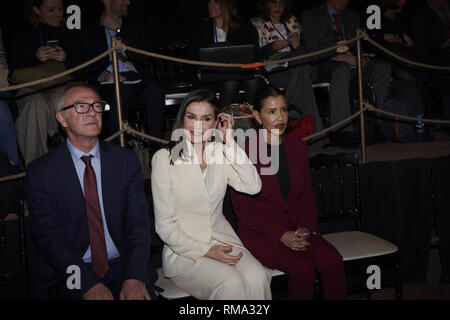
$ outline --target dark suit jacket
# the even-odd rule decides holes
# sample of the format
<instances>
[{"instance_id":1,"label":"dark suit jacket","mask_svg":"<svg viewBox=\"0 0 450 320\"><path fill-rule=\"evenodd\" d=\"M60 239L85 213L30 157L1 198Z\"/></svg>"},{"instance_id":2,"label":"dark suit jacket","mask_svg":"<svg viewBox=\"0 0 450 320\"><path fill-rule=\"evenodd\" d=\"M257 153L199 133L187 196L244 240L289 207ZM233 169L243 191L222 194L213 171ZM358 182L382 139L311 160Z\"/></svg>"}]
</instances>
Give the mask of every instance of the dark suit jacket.
<instances>
[{"instance_id":1,"label":"dark suit jacket","mask_svg":"<svg viewBox=\"0 0 450 320\"><path fill-rule=\"evenodd\" d=\"M444 50L440 48L448 38L441 18L435 13L433 9L427 6L427 7L415 12L411 17L411 23L412 35L414 43L414 49L417 56L420 60L428 63L441 65L450 63L450 49L448 48Z\"/></svg>"},{"instance_id":2,"label":"dark suit jacket","mask_svg":"<svg viewBox=\"0 0 450 320\"><path fill-rule=\"evenodd\" d=\"M82 37L81 41L83 49L83 58L85 62L103 53L108 50L105 28L101 26L98 20L94 20L87 23L85 28L82 29ZM124 44L128 45L135 48L150 51L152 50L147 37L146 37L141 29L129 20L123 18L123 21L119 36ZM143 80L148 80L149 74L144 70L145 66L145 63L149 61L148 57L144 55L139 55L127 50L126 54L128 59L133 63ZM110 65L110 59L108 56L85 69L88 74L88 78L91 82L96 81L101 73L106 70L107 66Z\"/></svg>"},{"instance_id":3,"label":"dark suit jacket","mask_svg":"<svg viewBox=\"0 0 450 320\"><path fill-rule=\"evenodd\" d=\"M262 182L262 191L253 197L231 190L231 197L233 206L238 222L238 235L248 249L252 252L264 251L264 242L268 245L278 244L283 234L287 231L305 227L312 231L317 232L317 214L315 197L311 186L308 155L306 143L294 137L283 136L290 174L291 186L287 203L284 201L278 180L276 175L260 175ZM262 168L270 165L262 165L259 158L254 164L260 174ZM246 149L248 153L249 148L247 144Z\"/></svg>"},{"instance_id":4,"label":"dark suit jacket","mask_svg":"<svg viewBox=\"0 0 450 320\"><path fill-rule=\"evenodd\" d=\"M84 263L82 258L89 246L89 235L84 196L67 144L63 143L52 151L28 166L25 185L30 207L30 228L39 252L37 264L36 287L38 298L45 298L48 288L61 282L66 283L67 278L66 269L72 265L80 266L81 271L81 290L74 291L74 296L80 296L93 286L101 281L92 269L91 264ZM144 182L141 165L133 152L108 143L100 142L103 202L108 230L125 266L123 280L134 278L153 285L155 274L149 263L150 251L150 225L144 188Z\"/></svg>"},{"instance_id":5,"label":"dark suit jacket","mask_svg":"<svg viewBox=\"0 0 450 320\"><path fill-rule=\"evenodd\" d=\"M334 37L330 22L330 18L327 9L326 0L320 5L304 11L301 17L301 23L302 21L304 41L307 47L321 47L325 46L329 47L336 44L336 41ZM359 14L346 7L342 12L342 22L346 39L348 40L356 36L356 32L360 25L360 19ZM349 46L354 49L355 43Z\"/></svg>"}]
</instances>

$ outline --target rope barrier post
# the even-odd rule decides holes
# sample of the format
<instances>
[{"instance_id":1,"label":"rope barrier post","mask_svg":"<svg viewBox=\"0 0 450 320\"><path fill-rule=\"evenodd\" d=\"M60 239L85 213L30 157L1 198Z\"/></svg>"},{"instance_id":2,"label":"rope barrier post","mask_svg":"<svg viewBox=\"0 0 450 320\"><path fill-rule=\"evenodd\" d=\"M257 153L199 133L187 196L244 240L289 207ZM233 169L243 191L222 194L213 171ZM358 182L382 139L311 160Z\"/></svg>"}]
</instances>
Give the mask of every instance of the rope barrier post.
<instances>
[{"instance_id":1,"label":"rope barrier post","mask_svg":"<svg viewBox=\"0 0 450 320\"><path fill-rule=\"evenodd\" d=\"M364 115L363 96L363 92L362 69L362 65L361 42L361 29L357 29L357 52L358 74L359 96L359 101L361 113L360 117L361 139L361 147L362 159L362 163L366 163L366 151L365 128Z\"/></svg>"},{"instance_id":2,"label":"rope barrier post","mask_svg":"<svg viewBox=\"0 0 450 320\"><path fill-rule=\"evenodd\" d=\"M122 109L120 90L120 81L118 64L117 49L117 44L119 40L117 37L113 37L112 40L112 46L114 49L112 53L113 59L113 64L114 80L116 97L117 105L117 110L119 126L120 136L120 143L121 147L125 147L124 134L123 128Z\"/></svg>"}]
</instances>

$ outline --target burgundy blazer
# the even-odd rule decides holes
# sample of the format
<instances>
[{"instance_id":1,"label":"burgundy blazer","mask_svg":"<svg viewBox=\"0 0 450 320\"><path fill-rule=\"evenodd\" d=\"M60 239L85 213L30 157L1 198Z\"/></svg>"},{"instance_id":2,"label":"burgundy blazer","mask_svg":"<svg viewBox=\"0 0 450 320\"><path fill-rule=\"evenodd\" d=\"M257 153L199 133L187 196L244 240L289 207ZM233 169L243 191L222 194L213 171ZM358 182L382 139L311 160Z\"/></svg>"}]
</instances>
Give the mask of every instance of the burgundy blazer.
<instances>
[{"instance_id":1,"label":"burgundy blazer","mask_svg":"<svg viewBox=\"0 0 450 320\"><path fill-rule=\"evenodd\" d=\"M278 244L283 234L287 231L305 227L312 231L317 232L317 213L315 196L312 190L309 168L309 161L306 143L295 137L284 135L283 140L287 158L290 175L290 191L287 204L284 200L278 180L277 175L261 175L261 167L270 167L270 164L262 165L258 155L258 161L254 164L260 174L262 182L262 189L259 194L252 196L247 195L231 190L231 197L234 210L238 223L238 235L248 249L261 248L263 243L268 241L272 244ZM249 148L246 144L247 155Z\"/></svg>"}]
</instances>

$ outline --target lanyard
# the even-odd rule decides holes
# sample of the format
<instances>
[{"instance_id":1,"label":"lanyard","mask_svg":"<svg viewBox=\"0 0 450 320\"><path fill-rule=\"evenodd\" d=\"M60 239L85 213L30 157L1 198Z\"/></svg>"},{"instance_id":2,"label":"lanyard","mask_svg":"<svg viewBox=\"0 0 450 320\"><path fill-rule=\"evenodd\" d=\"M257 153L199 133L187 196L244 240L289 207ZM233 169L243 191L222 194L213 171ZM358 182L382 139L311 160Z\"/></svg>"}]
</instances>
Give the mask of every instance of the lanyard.
<instances>
[{"instance_id":1,"label":"lanyard","mask_svg":"<svg viewBox=\"0 0 450 320\"><path fill-rule=\"evenodd\" d=\"M273 23L272 21L271 23L273 27L282 38L283 40L287 40L287 38L283 36L283 35L280 31ZM290 33L288 28L287 27L285 23L283 23L285 29L288 37L289 36L289 32Z\"/></svg>"}]
</instances>

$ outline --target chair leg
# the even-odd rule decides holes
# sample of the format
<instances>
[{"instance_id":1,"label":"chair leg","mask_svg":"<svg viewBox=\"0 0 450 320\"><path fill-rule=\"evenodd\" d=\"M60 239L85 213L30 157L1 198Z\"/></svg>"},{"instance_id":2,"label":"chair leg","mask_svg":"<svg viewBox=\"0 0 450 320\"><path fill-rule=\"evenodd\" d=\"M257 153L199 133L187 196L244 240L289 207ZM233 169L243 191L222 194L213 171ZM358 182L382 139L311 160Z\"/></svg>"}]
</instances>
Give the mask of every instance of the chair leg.
<instances>
[{"instance_id":1,"label":"chair leg","mask_svg":"<svg viewBox=\"0 0 450 320\"><path fill-rule=\"evenodd\" d=\"M7 273L6 272L6 226L5 219L3 216L0 220L0 276L2 276Z\"/></svg>"},{"instance_id":2,"label":"chair leg","mask_svg":"<svg viewBox=\"0 0 450 320\"><path fill-rule=\"evenodd\" d=\"M28 264L28 254L26 241L25 232L24 218L23 214L19 214L19 229L20 227L19 234L20 254L22 274L23 287L23 291L24 299L29 299L29 287Z\"/></svg>"},{"instance_id":3,"label":"chair leg","mask_svg":"<svg viewBox=\"0 0 450 320\"><path fill-rule=\"evenodd\" d=\"M400 268L400 264L398 260L395 264L395 290L396 300L403 300L403 289L401 275Z\"/></svg>"},{"instance_id":4,"label":"chair leg","mask_svg":"<svg viewBox=\"0 0 450 320\"><path fill-rule=\"evenodd\" d=\"M323 300L322 292L320 276L316 275L314 291L314 300Z\"/></svg>"}]
</instances>

